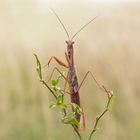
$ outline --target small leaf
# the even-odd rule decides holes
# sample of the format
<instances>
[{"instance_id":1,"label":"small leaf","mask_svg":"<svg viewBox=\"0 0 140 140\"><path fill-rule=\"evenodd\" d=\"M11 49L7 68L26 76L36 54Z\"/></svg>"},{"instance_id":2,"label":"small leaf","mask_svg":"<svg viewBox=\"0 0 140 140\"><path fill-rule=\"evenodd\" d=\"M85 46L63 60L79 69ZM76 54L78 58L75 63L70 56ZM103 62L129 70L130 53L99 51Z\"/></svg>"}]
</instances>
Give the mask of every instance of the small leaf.
<instances>
[{"instance_id":1,"label":"small leaf","mask_svg":"<svg viewBox=\"0 0 140 140\"><path fill-rule=\"evenodd\" d=\"M63 110L67 108L67 105L63 103L62 103L58 105L59 108Z\"/></svg>"},{"instance_id":2,"label":"small leaf","mask_svg":"<svg viewBox=\"0 0 140 140\"><path fill-rule=\"evenodd\" d=\"M71 121L71 125L72 124L78 127L80 126L80 124L76 118L75 118Z\"/></svg>"},{"instance_id":3,"label":"small leaf","mask_svg":"<svg viewBox=\"0 0 140 140\"><path fill-rule=\"evenodd\" d=\"M63 99L62 95L59 95L57 98L57 104L59 104L57 105L62 104L62 99Z\"/></svg>"},{"instance_id":4,"label":"small leaf","mask_svg":"<svg viewBox=\"0 0 140 140\"><path fill-rule=\"evenodd\" d=\"M72 112L68 114L62 118L62 122L65 123L70 123L75 117L76 116L74 112Z\"/></svg>"},{"instance_id":5,"label":"small leaf","mask_svg":"<svg viewBox=\"0 0 140 140\"><path fill-rule=\"evenodd\" d=\"M56 107L56 102L50 102L49 104L49 108L53 108Z\"/></svg>"},{"instance_id":6,"label":"small leaf","mask_svg":"<svg viewBox=\"0 0 140 140\"><path fill-rule=\"evenodd\" d=\"M53 79L51 82L52 86L54 86L58 85L59 81L63 74L64 73L60 74L59 74L56 80Z\"/></svg>"},{"instance_id":7,"label":"small leaf","mask_svg":"<svg viewBox=\"0 0 140 140\"><path fill-rule=\"evenodd\" d=\"M82 110L79 105L75 104L76 103L71 103L72 107L73 107L75 112L81 115L82 115Z\"/></svg>"},{"instance_id":8,"label":"small leaf","mask_svg":"<svg viewBox=\"0 0 140 140\"><path fill-rule=\"evenodd\" d=\"M76 118L75 112L72 112L62 118L62 122L66 124L71 124L77 126L78 128L80 124Z\"/></svg>"},{"instance_id":9,"label":"small leaf","mask_svg":"<svg viewBox=\"0 0 140 140\"><path fill-rule=\"evenodd\" d=\"M37 70L40 80L42 80L42 75L41 68L41 64L39 60L37 55L35 54L34 54L36 61L36 66L37 64L36 69Z\"/></svg>"},{"instance_id":10,"label":"small leaf","mask_svg":"<svg viewBox=\"0 0 140 140\"><path fill-rule=\"evenodd\" d=\"M51 83L54 87L55 86L58 84L58 80L52 80Z\"/></svg>"}]
</instances>

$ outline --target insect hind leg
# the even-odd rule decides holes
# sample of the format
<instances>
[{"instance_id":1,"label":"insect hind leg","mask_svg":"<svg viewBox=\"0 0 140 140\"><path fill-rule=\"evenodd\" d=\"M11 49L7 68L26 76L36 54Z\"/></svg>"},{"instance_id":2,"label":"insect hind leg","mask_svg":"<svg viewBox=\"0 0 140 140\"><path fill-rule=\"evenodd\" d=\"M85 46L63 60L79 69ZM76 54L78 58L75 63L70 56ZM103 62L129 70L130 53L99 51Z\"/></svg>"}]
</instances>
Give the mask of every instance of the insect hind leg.
<instances>
[{"instance_id":1,"label":"insect hind leg","mask_svg":"<svg viewBox=\"0 0 140 140\"><path fill-rule=\"evenodd\" d=\"M79 91L82 86L88 75L90 75L96 84L99 88L100 89L104 92L107 93L108 96L110 93L110 92L105 86L100 84L92 73L91 71L88 71L85 75L83 79L79 85L78 90L77 88L77 93Z\"/></svg>"}]
</instances>

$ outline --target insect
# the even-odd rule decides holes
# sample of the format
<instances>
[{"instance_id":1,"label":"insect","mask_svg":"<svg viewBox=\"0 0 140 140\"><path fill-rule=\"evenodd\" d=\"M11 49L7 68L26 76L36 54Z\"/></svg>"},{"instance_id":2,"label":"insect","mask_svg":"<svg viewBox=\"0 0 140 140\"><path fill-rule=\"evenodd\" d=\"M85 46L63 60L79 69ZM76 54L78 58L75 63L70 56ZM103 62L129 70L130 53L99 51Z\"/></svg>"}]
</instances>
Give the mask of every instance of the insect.
<instances>
[{"instance_id":1,"label":"insect","mask_svg":"<svg viewBox=\"0 0 140 140\"><path fill-rule=\"evenodd\" d=\"M67 63L68 64L66 64L56 57L54 56L52 56L49 60L47 64L49 66L53 58L59 65L60 65L66 68L68 68L68 72L66 78L64 75L63 77L66 81L67 82L69 87L69 91L71 102L76 104L82 108L81 104L80 99L79 91L87 76L90 74L95 82L99 87L100 89L105 91L105 87L100 85L95 78L91 72L89 71L86 73L81 83L79 85L77 75L75 67L74 58L74 42L73 40L80 31L81 31L88 25L95 20L98 16L97 16L92 19L78 30L70 39L70 37L68 32L61 20L57 14L52 8L51 10L55 15L59 21L63 28L68 38L67 42L66 40L67 47L67 51L65 52L65 56ZM76 115L76 119L80 122L81 115L77 113ZM55 70L58 71L60 73L61 73L59 69L55 67L52 73L52 75ZM83 114L83 125L85 128L85 119Z\"/></svg>"},{"instance_id":2,"label":"insect","mask_svg":"<svg viewBox=\"0 0 140 140\"><path fill-rule=\"evenodd\" d=\"M86 73L83 79L79 84L78 80L75 66L74 59L74 42L73 40L78 33L83 30L83 29L97 18L97 16L92 19L86 24L83 26L70 38L69 34L61 20L57 14L53 9L51 9L61 24L68 38L67 42L66 40L67 48L65 54L66 62L68 63L65 63L59 59L55 56L52 56L49 60L47 64L48 67L53 59L61 66L65 67L68 71L66 75L65 75L56 67L55 66L51 74L49 81L47 82L43 79L42 72L42 67L40 62L36 54L34 54L34 55L36 59L37 67L36 67L40 82L42 82L48 89L53 95L55 98L55 102L52 102L52 104L50 104L50 107L55 106L56 108L56 106L60 108L63 114L63 116L61 120L63 123L72 125L72 126L74 130L77 134L80 140L83 140L81 135L79 132L79 126L81 118L82 116L83 122L83 127L85 130L85 120L83 108L81 103L80 96L79 92L81 87L89 74L99 88L101 90L107 94L108 100L106 104L106 106L102 113L96 117L95 123L93 128L89 136L88 140L91 140L91 138L97 129L97 124L98 126L99 121L109 109L114 97L113 92L108 90L104 85L99 84L94 75L89 71ZM55 86L58 84L60 76L61 78L63 77L65 81L64 89L63 90L59 87ZM48 84L52 77L55 71L56 71L60 74L58 79L56 80L52 80L52 82L51 86ZM65 105L63 98L65 94L66 93L68 93L70 95L71 103L66 103ZM73 108L72 109L70 112L67 112L67 105L71 105L69 106ZM66 91L66 87L67 83L69 87L68 90L69 91ZM62 95L59 95L57 91L60 91L58 92ZM44 68L46 66L45 64Z\"/></svg>"}]
</instances>

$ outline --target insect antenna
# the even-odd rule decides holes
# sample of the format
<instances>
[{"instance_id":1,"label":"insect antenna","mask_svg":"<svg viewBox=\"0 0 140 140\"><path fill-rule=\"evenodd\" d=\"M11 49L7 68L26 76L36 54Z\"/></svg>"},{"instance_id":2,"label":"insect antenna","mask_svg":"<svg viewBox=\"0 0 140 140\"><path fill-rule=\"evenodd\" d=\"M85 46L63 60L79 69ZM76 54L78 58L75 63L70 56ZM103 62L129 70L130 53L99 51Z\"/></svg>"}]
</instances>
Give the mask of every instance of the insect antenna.
<instances>
[{"instance_id":1,"label":"insect antenna","mask_svg":"<svg viewBox=\"0 0 140 140\"><path fill-rule=\"evenodd\" d=\"M59 21L63 28L68 38L69 41L70 39L70 38L67 30L65 26L62 21L57 14L51 7L50 9L55 15Z\"/></svg>"},{"instance_id":2,"label":"insect antenna","mask_svg":"<svg viewBox=\"0 0 140 140\"><path fill-rule=\"evenodd\" d=\"M96 17L95 17L92 19L87 23L83 26L72 36L71 40L73 40L74 37L81 31L88 25L98 17L97 15Z\"/></svg>"}]
</instances>

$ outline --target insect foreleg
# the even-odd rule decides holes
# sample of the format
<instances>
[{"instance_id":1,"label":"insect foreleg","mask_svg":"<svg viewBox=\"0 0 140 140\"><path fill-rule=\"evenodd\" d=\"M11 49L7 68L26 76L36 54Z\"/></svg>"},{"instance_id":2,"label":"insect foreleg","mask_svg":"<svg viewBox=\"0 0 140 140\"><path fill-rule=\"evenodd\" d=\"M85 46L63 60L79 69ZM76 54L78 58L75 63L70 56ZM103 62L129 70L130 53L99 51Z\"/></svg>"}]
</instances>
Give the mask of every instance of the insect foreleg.
<instances>
[{"instance_id":1,"label":"insect foreleg","mask_svg":"<svg viewBox=\"0 0 140 140\"><path fill-rule=\"evenodd\" d=\"M65 57L67 61L69 66L71 66L71 63L67 53L65 51Z\"/></svg>"},{"instance_id":2,"label":"insect foreleg","mask_svg":"<svg viewBox=\"0 0 140 140\"><path fill-rule=\"evenodd\" d=\"M66 68L68 68L68 66L63 62L61 60L54 56L53 56L49 59L48 63L43 67L49 66L50 62L51 64L52 59L53 59L60 65Z\"/></svg>"}]
</instances>

